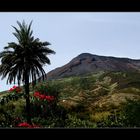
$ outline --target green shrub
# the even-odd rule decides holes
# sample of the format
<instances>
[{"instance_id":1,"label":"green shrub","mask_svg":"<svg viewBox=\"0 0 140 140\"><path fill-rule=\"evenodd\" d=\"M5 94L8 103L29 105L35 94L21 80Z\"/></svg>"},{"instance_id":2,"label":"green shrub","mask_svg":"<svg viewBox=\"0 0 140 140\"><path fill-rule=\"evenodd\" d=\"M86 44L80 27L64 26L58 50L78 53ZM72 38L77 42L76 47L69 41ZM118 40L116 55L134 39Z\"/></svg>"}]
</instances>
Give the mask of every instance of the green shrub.
<instances>
[{"instance_id":1,"label":"green shrub","mask_svg":"<svg viewBox=\"0 0 140 140\"><path fill-rule=\"evenodd\" d=\"M58 95L60 91L61 87L60 89L60 84L58 84L52 81L53 82L49 81L51 82L39 83L35 86L34 91L37 91L41 93L46 95L50 95L53 96L58 97Z\"/></svg>"},{"instance_id":2,"label":"green shrub","mask_svg":"<svg viewBox=\"0 0 140 140\"><path fill-rule=\"evenodd\" d=\"M84 90L90 89L91 85L93 84L91 80L92 79L90 79L87 77L81 77L79 81L80 88Z\"/></svg>"},{"instance_id":3,"label":"green shrub","mask_svg":"<svg viewBox=\"0 0 140 140\"><path fill-rule=\"evenodd\" d=\"M124 108L123 113L126 119L125 118L125 122L126 126L131 127L140 127L140 100L136 101L130 100L128 100Z\"/></svg>"},{"instance_id":4,"label":"green shrub","mask_svg":"<svg viewBox=\"0 0 140 140\"><path fill-rule=\"evenodd\" d=\"M90 116L90 120L94 121L95 122L101 122L107 119L107 118L110 114L110 112L109 111L106 111L102 112L98 112L94 114L91 114Z\"/></svg>"},{"instance_id":5,"label":"green shrub","mask_svg":"<svg viewBox=\"0 0 140 140\"><path fill-rule=\"evenodd\" d=\"M1 115L0 120L0 127L16 127L16 125L25 117L23 117L25 112L24 108L24 104L21 104L21 106L17 104L16 105L12 102L14 101L11 101L6 104L0 107L0 117Z\"/></svg>"},{"instance_id":6,"label":"green shrub","mask_svg":"<svg viewBox=\"0 0 140 140\"><path fill-rule=\"evenodd\" d=\"M122 109L117 112L115 111L110 115L103 121L98 123L97 126L100 127L140 127L140 101L138 101L128 100L126 104L124 105L123 105Z\"/></svg>"},{"instance_id":7,"label":"green shrub","mask_svg":"<svg viewBox=\"0 0 140 140\"><path fill-rule=\"evenodd\" d=\"M66 126L64 127L69 128L96 128L96 124L88 120L83 120L79 118L77 118L77 116L73 114L74 115L68 114L68 119L66 121Z\"/></svg>"},{"instance_id":8,"label":"green shrub","mask_svg":"<svg viewBox=\"0 0 140 140\"><path fill-rule=\"evenodd\" d=\"M112 114L108 116L105 120L98 123L97 124L98 127L104 127L102 128L106 127L104 128L117 127L126 127L125 123L124 122L125 118L126 119L124 115L121 113L117 113L119 114Z\"/></svg>"},{"instance_id":9,"label":"green shrub","mask_svg":"<svg viewBox=\"0 0 140 140\"><path fill-rule=\"evenodd\" d=\"M60 128L60 127L64 128L65 126L65 120L63 120L63 119L58 117L52 118L53 117L44 118L38 117L34 117L32 120L32 121L34 124L38 124L40 126L44 128Z\"/></svg>"},{"instance_id":10,"label":"green shrub","mask_svg":"<svg viewBox=\"0 0 140 140\"><path fill-rule=\"evenodd\" d=\"M128 88L121 89L120 92L125 93L140 94L140 89L133 87L126 87Z\"/></svg>"},{"instance_id":11,"label":"green shrub","mask_svg":"<svg viewBox=\"0 0 140 140\"><path fill-rule=\"evenodd\" d=\"M50 81L52 82L42 83L38 84L35 88L35 91L39 92L39 94L44 96L45 95L46 97L49 96L53 97L53 100L50 100L50 101L44 98L45 99L42 99L37 96L33 96L31 99L31 111L32 117L36 117L49 118L47 117L58 118L56 117L63 118L65 116L65 112L64 108L60 107L58 104L58 98L60 90L60 88L59 84L57 85L54 81Z\"/></svg>"}]
</instances>

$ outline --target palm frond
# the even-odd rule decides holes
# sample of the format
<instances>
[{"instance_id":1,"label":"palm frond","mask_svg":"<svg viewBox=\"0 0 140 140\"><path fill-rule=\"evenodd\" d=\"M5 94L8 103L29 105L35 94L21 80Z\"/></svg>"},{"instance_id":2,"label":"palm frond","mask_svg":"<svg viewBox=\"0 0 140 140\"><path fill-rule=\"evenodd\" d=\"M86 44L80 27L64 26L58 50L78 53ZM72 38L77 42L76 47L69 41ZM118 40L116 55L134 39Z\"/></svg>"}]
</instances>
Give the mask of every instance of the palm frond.
<instances>
[{"instance_id":1,"label":"palm frond","mask_svg":"<svg viewBox=\"0 0 140 140\"><path fill-rule=\"evenodd\" d=\"M5 48L4 46L4 51L0 52L1 63L0 68L0 75L2 79L8 77L7 79L7 83L11 83L16 81L17 79L18 84L24 83L25 81L25 76L28 72L28 75L31 83L31 81L32 81L36 82L38 78L42 77L42 79L46 79L45 78L46 73L43 67L45 64L50 64L50 60L47 56L50 54L55 54L55 51L54 51L46 46L51 45L49 42L45 41L46 42L41 42L39 38L34 38L33 33L32 29L31 31L32 21L31 21L29 25L25 24L25 22L24 20L21 24L18 20L17 23L19 27L19 28L12 26L13 27L15 31L13 34L17 39L18 41L18 43L12 42L8 43L8 44Z\"/></svg>"}]
</instances>

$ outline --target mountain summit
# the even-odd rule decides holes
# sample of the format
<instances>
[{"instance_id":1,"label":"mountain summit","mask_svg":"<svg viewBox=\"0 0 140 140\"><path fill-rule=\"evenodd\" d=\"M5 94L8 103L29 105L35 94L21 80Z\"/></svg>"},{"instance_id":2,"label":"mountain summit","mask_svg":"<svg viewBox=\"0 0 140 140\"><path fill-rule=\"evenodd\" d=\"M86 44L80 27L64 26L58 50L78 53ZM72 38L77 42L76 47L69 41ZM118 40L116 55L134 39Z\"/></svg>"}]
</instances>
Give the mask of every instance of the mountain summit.
<instances>
[{"instance_id":1,"label":"mountain summit","mask_svg":"<svg viewBox=\"0 0 140 140\"><path fill-rule=\"evenodd\" d=\"M85 74L98 72L101 71L114 71L131 72L136 72L140 71L140 60L138 60L127 58L121 58L106 56L101 56L88 53L83 53L79 55L71 60L70 62L63 66L55 69L46 74L48 80L53 79L57 79L72 76L76 76Z\"/></svg>"}]
</instances>

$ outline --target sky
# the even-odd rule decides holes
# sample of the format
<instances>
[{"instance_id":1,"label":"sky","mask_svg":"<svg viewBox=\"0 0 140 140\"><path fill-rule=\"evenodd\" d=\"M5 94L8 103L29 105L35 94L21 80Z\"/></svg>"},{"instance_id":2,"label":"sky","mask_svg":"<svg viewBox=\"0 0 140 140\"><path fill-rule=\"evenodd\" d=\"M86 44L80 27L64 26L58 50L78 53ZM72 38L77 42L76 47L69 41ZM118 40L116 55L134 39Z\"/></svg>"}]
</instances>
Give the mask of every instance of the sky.
<instances>
[{"instance_id":1,"label":"sky","mask_svg":"<svg viewBox=\"0 0 140 140\"><path fill-rule=\"evenodd\" d=\"M56 52L56 55L52 54L47 57L51 60L51 65L44 66L46 73L58 67L60 67L67 63L72 59L78 55L82 53L91 53L93 54L106 56L125 57L135 59L140 59L140 12L0 12L0 52L1 52L8 42L17 42L17 41L13 34L14 30L12 26L18 27L16 22L18 21L22 22L24 20L28 25L33 19L32 28L34 37L38 38L42 41L47 41L52 44L48 47ZM0 91L8 90L13 85L6 85L6 79L2 80L0 76Z\"/></svg>"}]
</instances>

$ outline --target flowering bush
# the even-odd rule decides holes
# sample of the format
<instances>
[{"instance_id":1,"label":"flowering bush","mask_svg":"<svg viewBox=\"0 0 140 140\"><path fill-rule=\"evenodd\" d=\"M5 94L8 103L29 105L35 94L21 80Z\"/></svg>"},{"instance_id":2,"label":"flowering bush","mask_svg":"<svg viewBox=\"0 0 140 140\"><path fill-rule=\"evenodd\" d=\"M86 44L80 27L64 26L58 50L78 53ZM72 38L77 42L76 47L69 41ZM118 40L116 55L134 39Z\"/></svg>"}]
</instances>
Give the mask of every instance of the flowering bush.
<instances>
[{"instance_id":1,"label":"flowering bush","mask_svg":"<svg viewBox=\"0 0 140 140\"><path fill-rule=\"evenodd\" d=\"M20 87L14 86L12 88L11 87L9 91L11 92L18 93L20 93L22 91Z\"/></svg>"},{"instance_id":2,"label":"flowering bush","mask_svg":"<svg viewBox=\"0 0 140 140\"><path fill-rule=\"evenodd\" d=\"M17 126L22 127L31 127L31 125L25 122L21 123Z\"/></svg>"},{"instance_id":3,"label":"flowering bush","mask_svg":"<svg viewBox=\"0 0 140 140\"><path fill-rule=\"evenodd\" d=\"M60 86L52 82L46 82L48 83L44 82L46 83L40 83L35 86L34 91L37 91L41 93L41 94L53 96L55 97L55 100L58 96L58 94L61 88L60 87Z\"/></svg>"},{"instance_id":4,"label":"flowering bush","mask_svg":"<svg viewBox=\"0 0 140 140\"><path fill-rule=\"evenodd\" d=\"M58 86L51 83L39 83L35 86L34 91L34 93L32 97L31 98L31 113L32 117L36 117L40 116L41 117L48 118L50 115L52 118L57 111L58 113L57 108L58 95L59 91Z\"/></svg>"},{"instance_id":5,"label":"flowering bush","mask_svg":"<svg viewBox=\"0 0 140 140\"><path fill-rule=\"evenodd\" d=\"M0 105L5 105L3 104L7 103L12 100L16 100L16 102L19 98L23 97L24 94L21 92L22 90L20 87L14 86L11 88L10 88L9 92L11 92L11 94L4 96L0 98ZM17 95L17 93L18 93L18 94Z\"/></svg>"},{"instance_id":6,"label":"flowering bush","mask_svg":"<svg viewBox=\"0 0 140 140\"><path fill-rule=\"evenodd\" d=\"M34 124L31 125L26 122L21 122L23 123L18 124L18 128L19 127L32 128L39 128L39 126Z\"/></svg>"},{"instance_id":7,"label":"flowering bush","mask_svg":"<svg viewBox=\"0 0 140 140\"><path fill-rule=\"evenodd\" d=\"M40 115L44 117L44 116L48 116L49 114L53 114L51 113L55 110L56 106L56 100L55 96L48 95L40 93L41 92L38 91L34 92L32 99L33 98L32 102L33 100L33 105L32 107L34 111L33 110L32 115L34 114L36 117L37 113L40 117Z\"/></svg>"},{"instance_id":8,"label":"flowering bush","mask_svg":"<svg viewBox=\"0 0 140 140\"><path fill-rule=\"evenodd\" d=\"M41 92L35 92L34 95L34 97L36 97L40 99L41 100L47 100L49 102L54 100L55 99L54 96L47 95L49 96L39 93Z\"/></svg>"}]
</instances>

